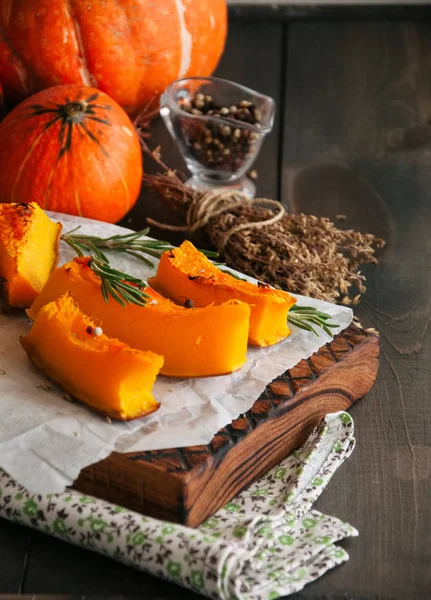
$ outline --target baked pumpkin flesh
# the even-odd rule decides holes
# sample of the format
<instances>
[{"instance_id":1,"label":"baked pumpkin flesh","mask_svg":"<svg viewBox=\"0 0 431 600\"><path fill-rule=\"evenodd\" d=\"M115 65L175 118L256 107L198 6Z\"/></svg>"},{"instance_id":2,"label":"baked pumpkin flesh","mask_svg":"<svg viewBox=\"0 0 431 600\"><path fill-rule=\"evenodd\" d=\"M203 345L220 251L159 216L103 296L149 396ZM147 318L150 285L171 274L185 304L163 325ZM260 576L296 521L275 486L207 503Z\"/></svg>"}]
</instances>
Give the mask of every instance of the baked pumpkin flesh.
<instances>
[{"instance_id":1,"label":"baked pumpkin flesh","mask_svg":"<svg viewBox=\"0 0 431 600\"><path fill-rule=\"evenodd\" d=\"M21 344L34 364L51 379L56 382L77 399L109 417L121 420L131 420L154 412L159 406L151 392L154 383L163 363L163 358L152 352L133 349L127 344L116 339L109 338L98 330L94 321L82 313L75 302L68 293L41 308L30 332L21 338Z\"/></svg>"},{"instance_id":2,"label":"baked pumpkin flesh","mask_svg":"<svg viewBox=\"0 0 431 600\"><path fill-rule=\"evenodd\" d=\"M156 352L164 357L163 374L178 377L187 377L219 375L236 371L245 363L246 357L250 310L248 304L233 299L216 306L209 306L205 308L188 308L177 305L150 288L145 290L149 297L146 307L130 304L123 307L111 297L106 303L102 296L100 279L88 265L88 257L78 258L54 270L43 290L26 314L34 320L43 306L69 291L84 313L91 317L97 325L101 326L107 335L122 340L134 348Z\"/></svg>"},{"instance_id":3,"label":"baked pumpkin flesh","mask_svg":"<svg viewBox=\"0 0 431 600\"><path fill-rule=\"evenodd\" d=\"M59 256L59 242L62 225L51 221L42 209L36 203L24 204L17 204L0 204L0 276L6 280L3 284L3 294L5 302L11 307L29 307L45 284L50 274L57 264Z\"/></svg>"},{"instance_id":4,"label":"baked pumpkin flesh","mask_svg":"<svg viewBox=\"0 0 431 600\"><path fill-rule=\"evenodd\" d=\"M188 241L184 241L179 248L166 251L162 256L158 266L156 276L149 280L150 285L163 295L178 303L185 297L190 298L196 307L204 307L212 304L217 305L233 299L247 303L251 309L250 317L249 344L256 346L269 346L278 342L289 336L291 332L287 324L287 317L290 308L297 300L285 291L276 290L265 284L257 285L247 281L240 280L222 271Z\"/></svg>"}]
</instances>

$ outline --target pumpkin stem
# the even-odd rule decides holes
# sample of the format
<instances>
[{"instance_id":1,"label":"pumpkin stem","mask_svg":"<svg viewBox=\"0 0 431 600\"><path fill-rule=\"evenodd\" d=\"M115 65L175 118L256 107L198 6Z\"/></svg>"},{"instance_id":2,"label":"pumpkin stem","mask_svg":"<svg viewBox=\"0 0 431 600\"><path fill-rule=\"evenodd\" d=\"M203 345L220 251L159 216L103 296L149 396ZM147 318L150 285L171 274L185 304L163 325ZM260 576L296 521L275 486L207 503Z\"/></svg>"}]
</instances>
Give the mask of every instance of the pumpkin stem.
<instances>
[{"instance_id":1,"label":"pumpkin stem","mask_svg":"<svg viewBox=\"0 0 431 600\"><path fill-rule=\"evenodd\" d=\"M72 119L78 117L83 113L85 113L87 107L87 103L83 101L78 101L74 102L70 102L64 106L64 110L67 116L67 117L71 117Z\"/></svg>"}]
</instances>

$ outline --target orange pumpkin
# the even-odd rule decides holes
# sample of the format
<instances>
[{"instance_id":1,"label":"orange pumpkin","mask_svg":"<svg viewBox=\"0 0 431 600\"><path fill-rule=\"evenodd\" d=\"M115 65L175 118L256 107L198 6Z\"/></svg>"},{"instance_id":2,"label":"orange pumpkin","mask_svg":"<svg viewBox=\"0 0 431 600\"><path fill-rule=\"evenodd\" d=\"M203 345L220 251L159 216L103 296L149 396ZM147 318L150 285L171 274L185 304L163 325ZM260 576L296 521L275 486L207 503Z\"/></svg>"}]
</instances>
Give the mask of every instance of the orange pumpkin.
<instances>
[{"instance_id":1,"label":"orange pumpkin","mask_svg":"<svg viewBox=\"0 0 431 600\"><path fill-rule=\"evenodd\" d=\"M157 354L132 349L127 344L108 337L95 329L95 324L81 312L70 295L66 294L57 300L48 304L41 309L32 328L28 334L20 338L23 347L34 364L49 377L58 383L76 398L105 415L120 420L129 420L141 417L155 411L160 406L153 397L151 391L158 373L163 363L163 358Z\"/></svg>"},{"instance_id":2,"label":"orange pumpkin","mask_svg":"<svg viewBox=\"0 0 431 600\"><path fill-rule=\"evenodd\" d=\"M140 189L142 177L142 156L137 134L129 118L119 105L105 94L96 89L77 85L65 85L47 89L29 98L13 110L0 124L0 192L0 202L35 202L45 209L111 222L119 221L136 202Z\"/></svg>"},{"instance_id":3,"label":"orange pumpkin","mask_svg":"<svg viewBox=\"0 0 431 600\"><path fill-rule=\"evenodd\" d=\"M213 72L223 49L226 33L226 0L3 0L0 3L0 70L7 98L17 102L42 89L59 84L78 83L97 87L110 95L131 114L135 114L176 79L193 75L206 76Z\"/></svg>"}]
</instances>

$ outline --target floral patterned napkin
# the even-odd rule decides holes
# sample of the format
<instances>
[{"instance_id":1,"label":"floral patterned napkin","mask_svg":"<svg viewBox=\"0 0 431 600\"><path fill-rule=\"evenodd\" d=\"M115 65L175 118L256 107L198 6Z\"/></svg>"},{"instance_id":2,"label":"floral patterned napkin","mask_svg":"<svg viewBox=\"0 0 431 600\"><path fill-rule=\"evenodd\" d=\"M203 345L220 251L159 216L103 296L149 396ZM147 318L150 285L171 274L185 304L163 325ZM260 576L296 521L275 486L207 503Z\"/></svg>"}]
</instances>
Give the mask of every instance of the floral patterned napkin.
<instances>
[{"instance_id":1,"label":"floral patterned napkin","mask_svg":"<svg viewBox=\"0 0 431 600\"><path fill-rule=\"evenodd\" d=\"M330 569L348 560L348 554L335 542L359 534L352 526L312 509L313 504L327 484L336 470L354 449L353 421L346 412L330 414L313 432L305 444L260 480L241 493L196 529L153 519L72 490L56 495L32 495L0 470L0 516L108 556L126 564L171 581L209 597L227 600L269 600L298 591Z\"/></svg>"}]
</instances>

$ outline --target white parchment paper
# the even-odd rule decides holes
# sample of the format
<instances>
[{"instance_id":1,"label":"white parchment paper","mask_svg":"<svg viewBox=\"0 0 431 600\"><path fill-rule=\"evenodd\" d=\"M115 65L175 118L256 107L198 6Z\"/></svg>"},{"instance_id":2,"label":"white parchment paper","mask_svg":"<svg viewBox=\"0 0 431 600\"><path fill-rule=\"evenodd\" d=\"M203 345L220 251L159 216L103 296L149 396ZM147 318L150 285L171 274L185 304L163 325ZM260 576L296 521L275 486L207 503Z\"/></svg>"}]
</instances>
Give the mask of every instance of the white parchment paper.
<instances>
[{"instance_id":1,"label":"white parchment paper","mask_svg":"<svg viewBox=\"0 0 431 600\"><path fill-rule=\"evenodd\" d=\"M29 490L36 493L57 493L73 483L81 469L108 456L114 449L121 452L152 450L209 443L218 430L249 409L271 380L316 351L330 339L323 332L320 337L294 328L291 336L279 344L266 349L249 348L247 364L235 374L213 377L182 380L159 376L152 392L161 405L157 413L129 423L108 422L82 405L66 401L62 390L53 384L33 367L19 342L19 335L25 335L32 323L21 313L0 314L0 466ZM81 224L81 233L107 236L129 231L118 226L71 216L52 213L50 217L63 223L65 232ZM335 334L348 326L353 316L350 309L298 296L298 303L312 305L331 314L339 327ZM155 271L132 257L111 254L112 265L144 278L149 277ZM75 254L62 242L60 264L71 260Z\"/></svg>"}]
</instances>

